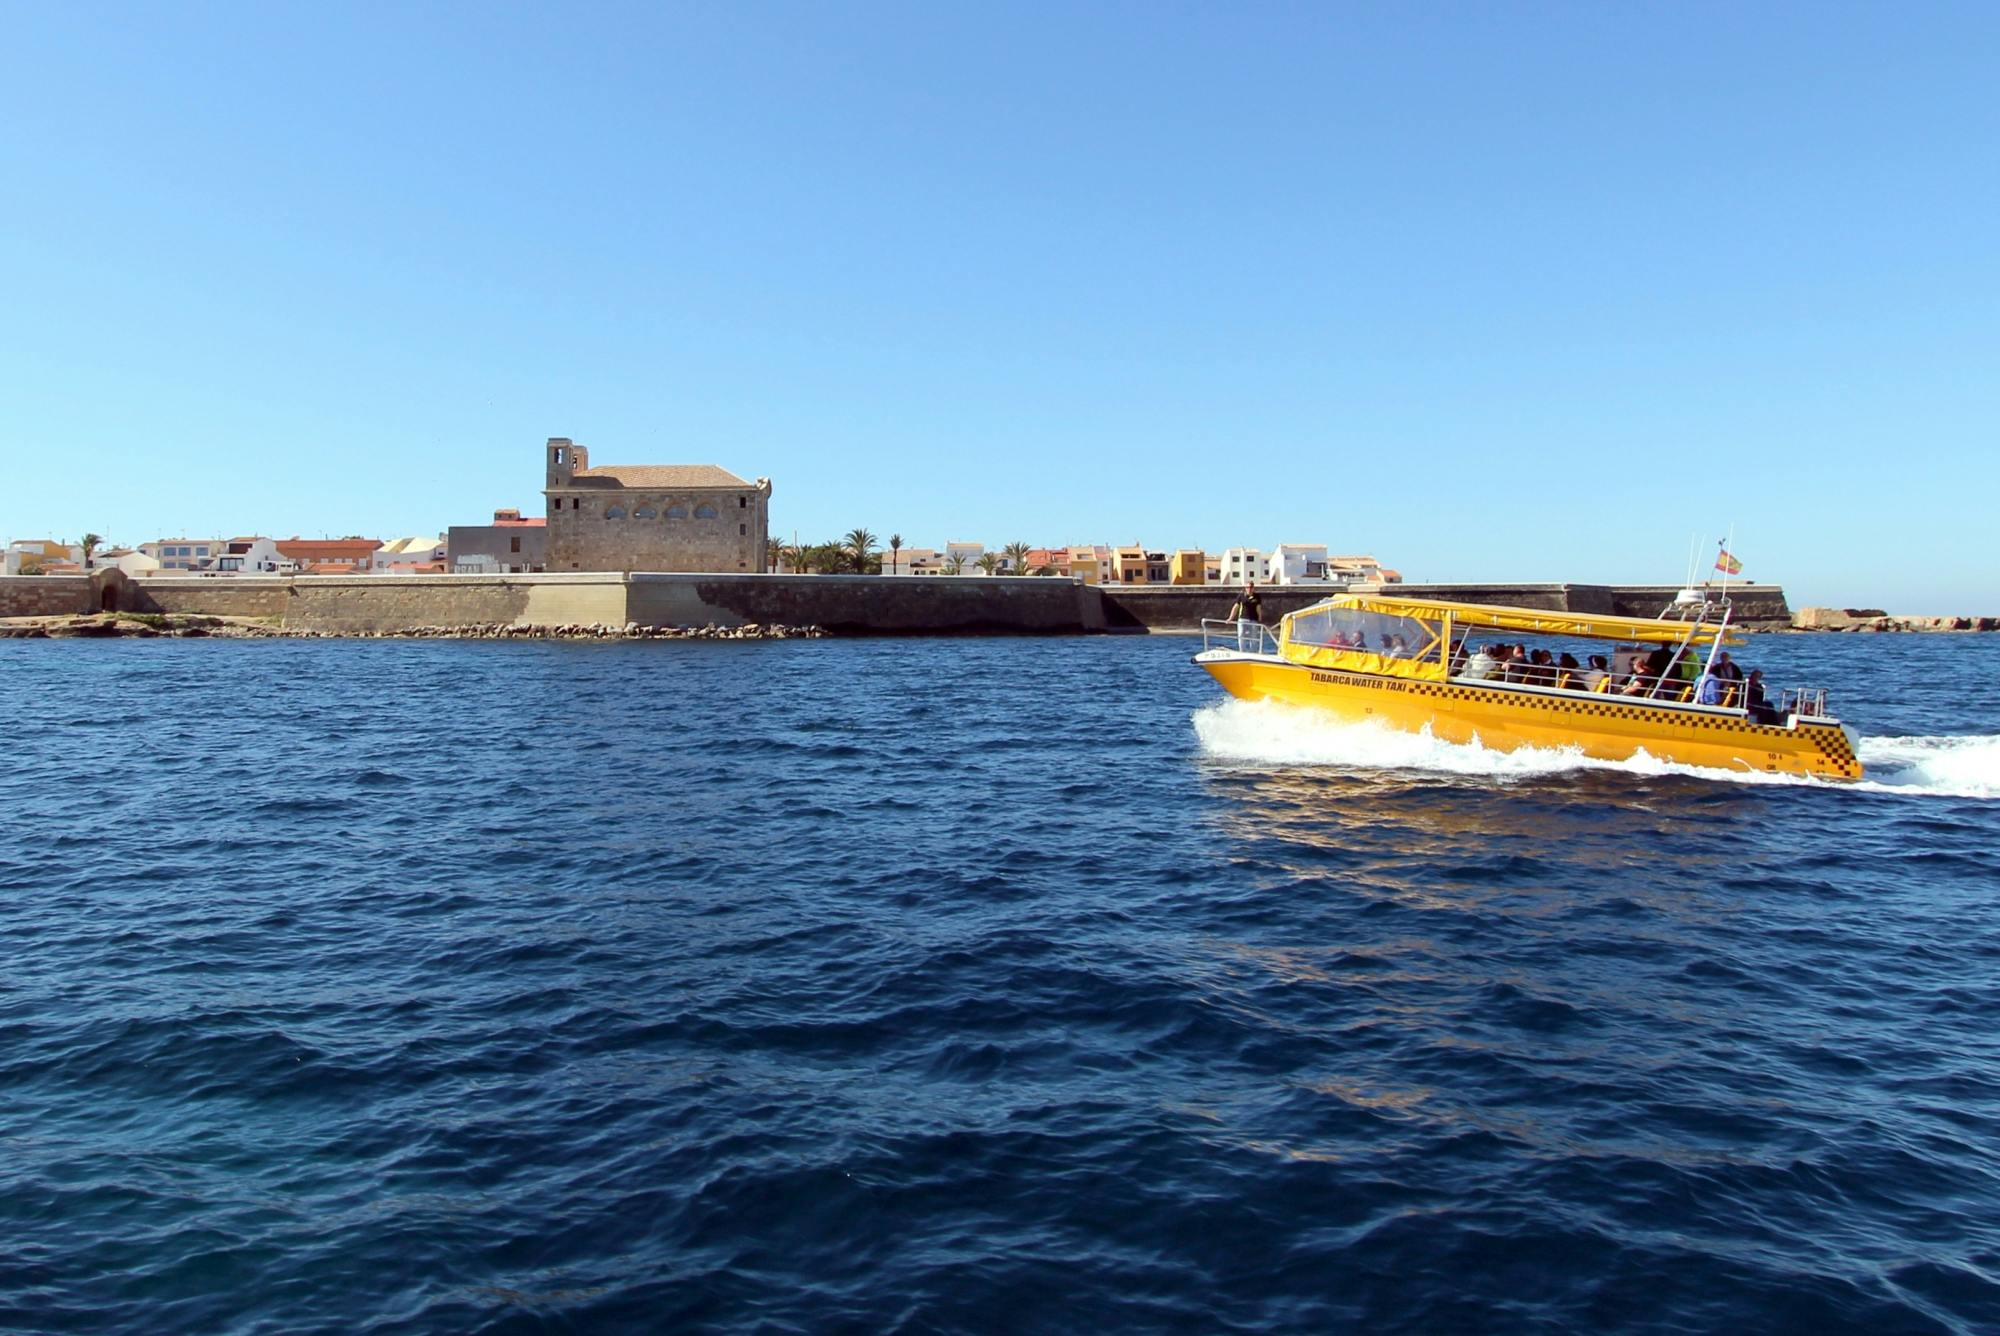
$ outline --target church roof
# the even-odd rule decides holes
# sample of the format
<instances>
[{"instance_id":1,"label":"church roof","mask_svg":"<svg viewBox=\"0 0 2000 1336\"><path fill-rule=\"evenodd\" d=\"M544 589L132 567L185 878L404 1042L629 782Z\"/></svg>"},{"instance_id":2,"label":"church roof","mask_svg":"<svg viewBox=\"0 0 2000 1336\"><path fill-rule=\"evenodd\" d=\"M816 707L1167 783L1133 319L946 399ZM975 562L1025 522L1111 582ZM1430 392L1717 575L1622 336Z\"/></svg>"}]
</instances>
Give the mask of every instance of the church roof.
<instances>
[{"instance_id":1,"label":"church roof","mask_svg":"<svg viewBox=\"0 0 2000 1336\"><path fill-rule=\"evenodd\" d=\"M576 480L603 479L627 488L691 489L706 488L748 488L751 484L716 465L617 466L594 467L574 474Z\"/></svg>"}]
</instances>

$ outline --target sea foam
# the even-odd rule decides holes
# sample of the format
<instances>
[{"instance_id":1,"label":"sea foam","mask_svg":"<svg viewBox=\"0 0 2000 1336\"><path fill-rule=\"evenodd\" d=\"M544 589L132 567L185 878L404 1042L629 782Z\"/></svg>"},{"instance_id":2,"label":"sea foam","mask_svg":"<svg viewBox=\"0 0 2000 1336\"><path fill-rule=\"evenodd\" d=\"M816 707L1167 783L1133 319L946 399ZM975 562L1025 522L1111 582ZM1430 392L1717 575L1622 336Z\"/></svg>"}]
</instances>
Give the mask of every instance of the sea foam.
<instances>
[{"instance_id":1,"label":"sea foam","mask_svg":"<svg viewBox=\"0 0 2000 1336\"><path fill-rule=\"evenodd\" d=\"M1438 739L1429 732L1407 733L1374 723L1342 723L1311 710L1267 701L1255 702L1231 699L1198 709L1191 719L1203 754L1215 760L1247 764L1373 770L1413 770L1511 781L1586 769L1618 771L1647 776L1680 775L1719 782L1819 786L1844 790L1984 799L2000 799L2000 735L1863 738L1860 754L1867 776L1859 783L1678 764L1641 753L1625 762L1591 759L1576 748L1495 750L1477 743L1457 744Z\"/></svg>"}]
</instances>

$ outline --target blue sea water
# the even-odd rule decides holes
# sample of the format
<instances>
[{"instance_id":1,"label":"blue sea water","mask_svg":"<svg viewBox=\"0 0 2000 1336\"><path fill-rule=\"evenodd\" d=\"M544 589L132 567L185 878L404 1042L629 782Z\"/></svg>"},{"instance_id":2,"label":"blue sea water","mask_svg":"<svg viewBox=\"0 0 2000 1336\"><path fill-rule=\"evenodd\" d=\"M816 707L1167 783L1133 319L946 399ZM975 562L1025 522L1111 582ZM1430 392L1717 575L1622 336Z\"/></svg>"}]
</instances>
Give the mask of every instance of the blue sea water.
<instances>
[{"instance_id":1,"label":"blue sea water","mask_svg":"<svg viewBox=\"0 0 2000 1336\"><path fill-rule=\"evenodd\" d=\"M1820 681L1868 739L1869 782L1849 787L1456 748L1222 700L1177 638L566 644L422 642L0 642L0 720L0 1329L73 1332L766 1331L1995 1331L2000 1302L2000 637L1761 637L1740 657L1785 682Z\"/></svg>"}]
</instances>

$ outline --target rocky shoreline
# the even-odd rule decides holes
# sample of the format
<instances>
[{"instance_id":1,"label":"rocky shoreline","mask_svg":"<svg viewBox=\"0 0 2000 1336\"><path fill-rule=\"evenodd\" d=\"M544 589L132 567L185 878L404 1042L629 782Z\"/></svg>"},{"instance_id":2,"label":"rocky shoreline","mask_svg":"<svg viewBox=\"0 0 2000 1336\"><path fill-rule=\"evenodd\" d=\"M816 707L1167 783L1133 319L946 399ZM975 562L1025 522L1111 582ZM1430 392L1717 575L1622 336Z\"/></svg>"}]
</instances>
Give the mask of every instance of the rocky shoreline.
<instances>
[{"instance_id":1,"label":"rocky shoreline","mask_svg":"<svg viewBox=\"0 0 2000 1336\"><path fill-rule=\"evenodd\" d=\"M0 619L0 638L53 638L401 639L556 640L747 640L824 638L828 633L819 626L750 625L740 626L660 626L588 624L553 626L478 625L449 627L427 626L385 631L342 631L289 628L258 620L199 615L125 614Z\"/></svg>"},{"instance_id":2,"label":"rocky shoreline","mask_svg":"<svg viewBox=\"0 0 2000 1336\"><path fill-rule=\"evenodd\" d=\"M1893 616L1879 609L1844 609L1824 607L1806 607L1794 612L1791 627L1793 631L1824 632L1894 633L1982 632L2000 631L2000 617L1950 616Z\"/></svg>"}]
</instances>

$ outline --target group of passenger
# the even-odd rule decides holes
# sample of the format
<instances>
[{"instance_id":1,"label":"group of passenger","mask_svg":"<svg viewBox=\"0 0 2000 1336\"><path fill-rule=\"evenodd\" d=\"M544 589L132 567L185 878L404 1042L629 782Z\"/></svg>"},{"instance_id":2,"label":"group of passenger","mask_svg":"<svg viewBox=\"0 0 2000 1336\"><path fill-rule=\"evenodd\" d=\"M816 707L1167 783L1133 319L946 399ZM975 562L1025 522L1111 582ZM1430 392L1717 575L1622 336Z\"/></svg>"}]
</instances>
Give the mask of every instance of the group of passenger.
<instances>
[{"instance_id":1,"label":"group of passenger","mask_svg":"<svg viewBox=\"0 0 2000 1336\"><path fill-rule=\"evenodd\" d=\"M1717 653L1712 668L1704 672L1699 656L1688 647L1660 646L1650 652L1622 646L1612 657L1594 653L1582 664L1572 653L1553 654L1544 648L1531 651L1524 645L1489 644L1469 654L1463 641L1452 659L1452 675L1473 680L1496 681L1645 699L1679 701L1746 709L1757 722L1780 723L1780 715L1768 703L1761 670L1743 671L1725 650Z\"/></svg>"}]
</instances>

